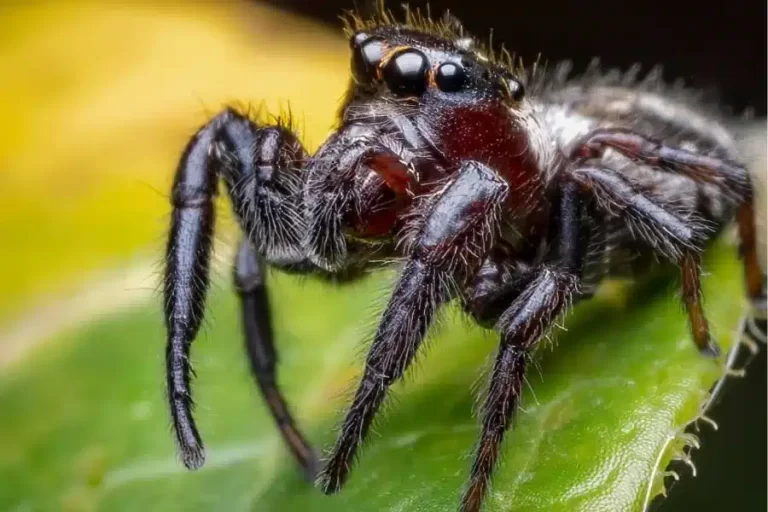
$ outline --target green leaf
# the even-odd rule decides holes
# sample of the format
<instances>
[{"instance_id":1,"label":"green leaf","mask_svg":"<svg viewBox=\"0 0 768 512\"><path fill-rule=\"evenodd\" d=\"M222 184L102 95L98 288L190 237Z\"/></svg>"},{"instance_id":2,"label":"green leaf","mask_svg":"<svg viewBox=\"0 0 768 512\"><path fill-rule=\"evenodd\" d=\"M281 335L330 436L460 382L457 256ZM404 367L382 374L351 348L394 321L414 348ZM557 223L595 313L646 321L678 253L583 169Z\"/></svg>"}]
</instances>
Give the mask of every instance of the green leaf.
<instances>
[{"instance_id":1,"label":"green leaf","mask_svg":"<svg viewBox=\"0 0 768 512\"><path fill-rule=\"evenodd\" d=\"M497 336L474 327L456 314L448 314L432 337L417 366L383 413L344 491L328 498L302 481L281 442L251 380L241 346L236 300L226 285L213 292L208 327L192 349L197 365L197 414L209 452L209 463L197 473L186 472L175 458L163 392L163 336L159 300L95 321L73 332L65 333L0 380L0 510L55 510L164 511L173 510L334 511L441 511L455 509L477 432L472 406L485 384L481 378L495 352ZM662 489L660 473L685 441L680 431L698 416L709 387L723 373L720 365L699 355L690 341L673 280L631 288L609 287L568 315L554 350L541 349L514 430L509 433L487 510L497 511L550 511L641 510L646 501ZM271 283L281 362L280 379L300 421L316 444L327 446L333 441L336 423L354 385L376 313L371 304L381 305L393 277L391 272L339 288L273 273ZM722 345L727 349L742 308L740 267L732 248L720 243L706 258L706 308Z\"/></svg>"}]
</instances>

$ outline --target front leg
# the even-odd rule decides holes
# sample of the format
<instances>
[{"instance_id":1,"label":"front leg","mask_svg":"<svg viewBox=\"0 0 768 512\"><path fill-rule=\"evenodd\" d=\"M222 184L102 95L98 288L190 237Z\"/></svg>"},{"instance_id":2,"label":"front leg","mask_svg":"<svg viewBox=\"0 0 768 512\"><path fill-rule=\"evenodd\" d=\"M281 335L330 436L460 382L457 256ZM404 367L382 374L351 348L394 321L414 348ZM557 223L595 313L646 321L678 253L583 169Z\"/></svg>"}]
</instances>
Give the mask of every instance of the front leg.
<instances>
[{"instance_id":1,"label":"front leg","mask_svg":"<svg viewBox=\"0 0 768 512\"><path fill-rule=\"evenodd\" d=\"M466 162L451 181L423 205L414 227L415 236L408 246L410 255L383 314L367 357L363 375L342 425L334 448L319 479L323 491L328 494L338 492L345 483L359 446L365 439L374 417L393 383L400 379L413 360L438 309L453 297L458 286L476 272L487 252L494 244L500 229L500 212L508 193L508 185L491 169L477 162Z\"/></svg>"},{"instance_id":2,"label":"front leg","mask_svg":"<svg viewBox=\"0 0 768 512\"><path fill-rule=\"evenodd\" d=\"M375 127L350 125L329 139L313 157L308 156L294 134L283 123L262 127L229 108L201 127L188 144L181 158L174 181L172 224L166 255L165 284L165 315L168 337L166 355L167 390L174 429L182 461L189 469L196 469L204 463L204 448L192 414L190 348L202 322L208 285L214 214L213 200L220 179L225 182L237 220L246 236L236 268L236 284L241 296L245 336L252 367L263 395L289 447L307 474L314 474L315 459L309 446L293 423L274 379L276 357L269 321L265 286L253 280L262 272L261 261L295 272L336 271L342 269L347 258L343 221L349 205L353 204L357 172L365 169L366 159L389 157L389 162L400 161L407 167L413 157L406 149L397 145L393 134L378 134ZM376 212L359 212L370 217Z\"/></svg>"},{"instance_id":3,"label":"front leg","mask_svg":"<svg viewBox=\"0 0 768 512\"><path fill-rule=\"evenodd\" d=\"M293 162L302 158L303 151L293 135L285 128L278 126L261 128L243 115L229 109L215 117L192 137L182 155L175 176L172 194L172 223L166 252L164 277L165 317L167 331L166 366L168 400L177 444L182 461L189 469L197 469L205 462L204 447L192 414L190 347L197 334L205 313L205 301L209 284L209 271L214 225L214 199L220 178L226 183L236 215L253 245L274 262L289 264L301 259L300 246L301 219L296 210L296 186L299 182Z\"/></svg>"}]
</instances>

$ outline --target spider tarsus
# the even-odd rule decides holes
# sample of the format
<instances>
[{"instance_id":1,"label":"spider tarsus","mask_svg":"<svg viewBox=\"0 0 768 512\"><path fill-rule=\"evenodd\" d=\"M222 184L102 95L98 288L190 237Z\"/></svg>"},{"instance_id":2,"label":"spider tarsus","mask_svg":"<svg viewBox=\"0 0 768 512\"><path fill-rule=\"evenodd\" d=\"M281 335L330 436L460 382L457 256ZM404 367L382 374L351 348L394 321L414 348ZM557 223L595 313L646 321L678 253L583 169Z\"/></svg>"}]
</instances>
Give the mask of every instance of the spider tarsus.
<instances>
[{"instance_id":1,"label":"spider tarsus","mask_svg":"<svg viewBox=\"0 0 768 512\"><path fill-rule=\"evenodd\" d=\"M348 472L348 469L342 471L339 467L334 465L335 466L328 466L317 476L316 483L324 494L329 495L337 494L341 489L346 478L345 476Z\"/></svg>"},{"instance_id":2,"label":"spider tarsus","mask_svg":"<svg viewBox=\"0 0 768 512\"><path fill-rule=\"evenodd\" d=\"M715 340L710 338L707 344L703 347L699 349L700 354L706 357L716 359L720 357L722 353L719 343Z\"/></svg>"},{"instance_id":3,"label":"spider tarsus","mask_svg":"<svg viewBox=\"0 0 768 512\"><path fill-rule=\"evenodd\" d=\"M185 445L180 447L180 453L181 459L185 467L190 470L198 470L205 464L206 458L205 450L203 446L199 444L193 445Z\"/></svg>"},{"instance_id":4,"label":"spider tarsus","mask_svg":"<svg viewBox=\"0 0 768 512\"><path fill-rule=\"evenodd\" d=\"M317 481L321 467L318 455L314 450L311 450L308 458L300 464L303 477L306 483L313 486Z\"/></svg>"},{"instance_id":5,"label":"spider tarsus","mask_svg":"<svg viewBox=\"0 0 768 512\"><path fill-rule=\"evenodd\" d=\"M315 483L325 495L333 495L338 493L345 484L351 468L350 463L354 456L354 447L350 446L345 446L344 448L335 450L331 457L325 461L325 466L320 470L315 479Z\"/></svg>"},{"instance_id":6,"label":"spider tarsus","mask_svg":"<svg viewBox=\"0 0 768 512\"><path fill-rule=\"evenodd\" d=\"M475 485L471 484L469 490L462 497L459 512L480 512L486 489L486 485Z\"/></svg>"}]
</instances>

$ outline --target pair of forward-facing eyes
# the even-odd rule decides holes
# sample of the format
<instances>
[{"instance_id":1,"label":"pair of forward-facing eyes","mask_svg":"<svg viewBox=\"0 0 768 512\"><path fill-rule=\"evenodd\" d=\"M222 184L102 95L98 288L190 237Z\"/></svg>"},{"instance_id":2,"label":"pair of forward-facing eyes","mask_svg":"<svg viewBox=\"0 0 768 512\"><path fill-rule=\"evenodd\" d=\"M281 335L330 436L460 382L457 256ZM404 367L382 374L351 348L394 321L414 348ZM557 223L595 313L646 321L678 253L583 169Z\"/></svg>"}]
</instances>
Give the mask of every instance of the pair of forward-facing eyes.
<instances>
[{"instance_id":1,"label":"pair of forward-facing eyes","mask_svg":"<svg viewBox=\"0 0 768 512\"><path fill-rule=\"evenodd\" d=\"M402 96L417 96L423 93L429 85L435 86L441 91L448 93L462 91L468 86L469 78L465 65L461 62L446 61L440 64L434 69L430 69L430 61L424 53L413 47L392 47L382 40L359 31L351 37L350 44L352 51L352 70L355 80L360 84L367 85L381 79L394 94ZM519 101L524 97L524 89L520 81L510 77L500 78L504 91L512 100Z\"/></svg>"}]
</instances>

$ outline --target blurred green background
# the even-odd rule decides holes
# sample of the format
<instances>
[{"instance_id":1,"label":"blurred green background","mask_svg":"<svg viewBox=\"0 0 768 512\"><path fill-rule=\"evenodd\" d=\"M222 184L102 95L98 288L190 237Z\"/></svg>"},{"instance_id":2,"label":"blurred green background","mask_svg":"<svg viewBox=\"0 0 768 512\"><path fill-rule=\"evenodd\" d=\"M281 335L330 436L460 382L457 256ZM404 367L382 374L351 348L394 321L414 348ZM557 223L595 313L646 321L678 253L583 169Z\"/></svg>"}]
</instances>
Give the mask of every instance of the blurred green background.
<instances>
[{"instance_id":1,"label":"blurred green background","mask_svg":"<svg viewBox=\"0 0 768 512\"><path fill-rule=\"evenodd\" d=\"M171 2L6 3L0 6L0 104L4 122L0 126L0 227L4 237L0 259L0 510L310 510L320 497L306 492L295 475L254 391L241 353L235 302L229 291L228 257L237 237L223 203L209 327L193 349L200 373L199 412L208 444L217 448L206 471L188 476L175 461L162 398L163 337L157 285L168 218L167 194L179 151L192 132L225 104L264 105L273 112L289 104L302 123L303 139L313 149L326 137L347 78L347 45L336 28L260 3ZM382 302L390 273L339 290L276 275L275 313L286 370L283 384L315 438L328 442L335 412L356 372L361 342L375 316L366 304ZM738 510L765 510L765 366L762 355L748 379L733 383L717 414L721 432L703 436L706 448L696 455L701 475L678 486L663 510L720 510L725 502L742 504ZM474 440L468 384L475 382L493 345L493 335L461 330L444 334L440 341L446 349L424 361L383 435L407 443L407 432L436 432L437 440L412 440L429 465L439 450L462 458ZM610 398L613 378L624 369L648 376L637 362L650 357L646 346L603 353L603 341L622 335L624 325L608 325L579 352L569 341L592 336L587 308L570 328L561 356L544 359L545 379L535 378L536 399L546 405L576 373L569 361L582 361L584 374L602 372ZM682 386L679 415L695 406L688 394L715 375L684 346L660 358L658 380ZM408 452L387 458L375 454L388 444L378 441L360 472L372 476L384 499L367 510L396 509L384 472L396 473L409 462ZM464 475L438 462L439 469L398 486L405 497L458 488ZM638 330L628 338L685 331L681 318L671 329L661 320L680 317L673 303L650 291L639 299L661 322ZM738 268L726 246L709 260L723 281L717 289L739 294ZM506 478L533 497L529 510L546 510L546 500L536 496L562 484L539 479L526 488L515 472L517 462L511 454ZM625 309L627 299L617 292L592 307L592 313L616 312L642 323ZM739 304L715 299L712 306L726 333ZM550 440L584 450L590 447L589 428ZM422 425L420 415L435 397L456 397ZM334 505L360 509L365 480ZM541 417L534 406L520 427L522 448ZM569 405L588 404L599 394L579 390ZM430 498L434 510L450 509L456 497L449 493L443 502ZM636 408L617 409L625 418L651 403L639 401ZM696 378L682 384L678 374L692 367ZM511 498L502 492L495 500L500 511ZM557 468L558 458L550 454L541 465ZM615 359L615 368L597 368L599 361ZM301 323L291 314L301 304ZM427 510L411 503L400 510ZM448 434L439 434L446 424L456 428ZM583 461L606 458L599 451Z\"/></svg>"}]
</instances>

